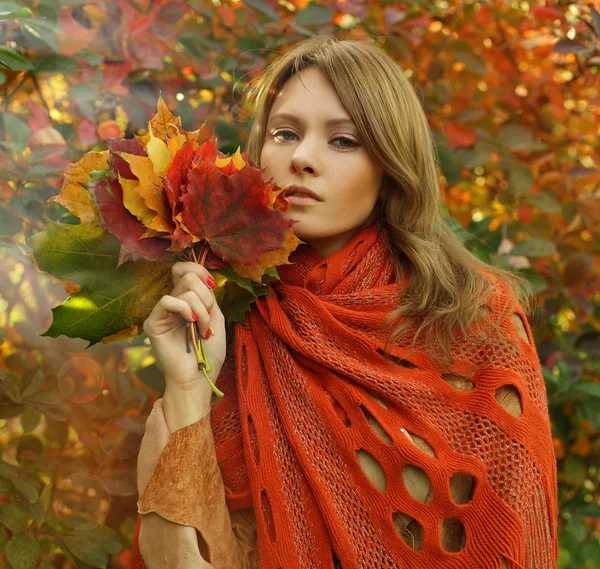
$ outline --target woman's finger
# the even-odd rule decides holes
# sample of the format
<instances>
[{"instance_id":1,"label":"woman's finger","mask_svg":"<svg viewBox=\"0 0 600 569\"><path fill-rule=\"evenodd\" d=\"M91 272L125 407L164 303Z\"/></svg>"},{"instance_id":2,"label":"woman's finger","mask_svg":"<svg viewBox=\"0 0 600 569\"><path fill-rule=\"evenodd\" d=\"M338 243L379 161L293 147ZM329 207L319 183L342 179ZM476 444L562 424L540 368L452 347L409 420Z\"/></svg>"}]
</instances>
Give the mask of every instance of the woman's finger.
<instances>
[{"instance_id":1,"label":"woman's finger","mask_svg":"<svg viewBox=\"0 0 600 569\"><path fill-rule=\"evenodd\" d=\"M208 331L211 327L211 317L206 307L195 291L187 291L178 296L178 298L187 302L190 306L194 314L196 315L201 334L205 337Z\"/></svg>"},{"instance_id":2,"label":"woman's finger","mask_svg":"<svg viewBox=\"0 0 600 569\"><path fill-rule=\"evenodd\" d=\"M216 302L214 294L210 288L204 283L196 273L192 272L188 272L178 282L170 293L171 296L178 297L183 293L189 290L194 291L203 304L204 304L209 312L211 311Z\"/></svg>"},{"instance_id":3,"label":"woman's finger","mask_svg":"<svg viewBox=\"0 0 600 569\"><path fill-rule=\"evenodd\" d=\"M164 295L157 304L157 319L164 318L171 314L178 314L188 322L192 322L195 320L192 315L193 309L187 301L181 298L177 298L170 295Z\"/></svg>"},{"instance_id":4,"label":"woman's finger","mask_svg":"<svg viewBox=\"0 0 600 569\"><path fill-rule=\"evenodd\" d=\"M174 286L176 286L180 280L185 275L190 272L196 274L204 284L210 288L215 288L210 284L215 283L207 268L194 262L175 262L171 269L172 278Z\"/></svg>"}]
</instances>

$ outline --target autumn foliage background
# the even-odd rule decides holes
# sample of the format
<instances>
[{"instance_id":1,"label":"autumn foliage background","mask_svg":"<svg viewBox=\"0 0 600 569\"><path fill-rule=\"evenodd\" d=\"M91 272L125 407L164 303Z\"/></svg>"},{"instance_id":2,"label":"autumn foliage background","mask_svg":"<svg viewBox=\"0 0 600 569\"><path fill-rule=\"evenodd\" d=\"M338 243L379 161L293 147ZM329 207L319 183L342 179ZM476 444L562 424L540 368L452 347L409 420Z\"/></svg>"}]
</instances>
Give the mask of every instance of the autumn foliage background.
<instances>
[{"instance_id":1,"label":"autumn foliage background","mask_svg":"<svg viewBox=\"0 0 600 569\"><path fill-rule=\"evenodd\" d=\"M137 517L136 460L146 418L165 386L143 334L132 340L91 346L78 339L41 337L52 321L52 310L73 291L33 268L25 238L43 229L48 219L75 224L79 221L58 203L46 201L60 190L65 167L89 150L106 150L108 138L143 134L160 95L188 131L206 122L217 134L220 150L229 154L245 144L250 115L239 103L242 89L277 55L302 38L333 32L376 41L395 58L416 87L434 131L440 167L440 186L450 210L452 226L468 247L487 262L523 273L535 284L539 306L530 318L546 380L559 474L561 568L600 568L600 280L600 15L592 1L527 2L450 0L388 1L334 0L311 4L306 0L192 0L184 3L165 0L24 0L0 5L0 566L21 569L130 567L132 534Z\"/></svg>"}]
</instances>

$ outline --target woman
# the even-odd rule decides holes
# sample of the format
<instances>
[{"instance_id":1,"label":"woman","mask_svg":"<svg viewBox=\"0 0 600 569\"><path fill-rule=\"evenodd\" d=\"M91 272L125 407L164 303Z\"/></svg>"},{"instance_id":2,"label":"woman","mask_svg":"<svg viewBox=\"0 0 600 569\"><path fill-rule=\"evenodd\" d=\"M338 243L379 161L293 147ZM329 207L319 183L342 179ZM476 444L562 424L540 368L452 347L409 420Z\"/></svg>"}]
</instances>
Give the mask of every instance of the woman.
<instances>
[{"instance_id":1,"label":"woman","mask_svg":"<svg viewBox=\"0 0 600 569\"><path fill-rule=\"evenodd\" d=\"M291 255L270 295L259 299L247 316L246 326L236 325L227 352L224 318L214 299L209 272L191 263L177 263L173 270L174 289L156 305L144 326L166 378L166 391L149 416L139 459L139 510L145 522L136 526L133 568L144 568L136 539L149 569L164 567L256 568L364 567L548 569L556 564L556 475L543 377L524 310L532 305L530 290L515 275L481 263L463 247L443 221L431 133L417 97L395 61L370 44L320 36L298 44L265 70L252 92L254 119L247 148L254 163L286 193L296 234L305 242ZM211 389L195 368L195 358L185 352L185 326L198 318L202 334L214 333L205 344L224 398L211 410ZM297 195L310 189L313 199Z\"/></svg>"}]
</instances>

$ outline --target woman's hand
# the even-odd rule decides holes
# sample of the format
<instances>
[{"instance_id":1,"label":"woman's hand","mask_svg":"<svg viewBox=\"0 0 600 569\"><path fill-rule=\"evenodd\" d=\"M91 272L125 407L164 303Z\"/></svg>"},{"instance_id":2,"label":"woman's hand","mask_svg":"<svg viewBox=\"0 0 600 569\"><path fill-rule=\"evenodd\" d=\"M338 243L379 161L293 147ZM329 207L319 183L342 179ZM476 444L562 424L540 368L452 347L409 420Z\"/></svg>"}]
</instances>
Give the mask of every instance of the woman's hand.
<instances>
[{"instance_id":1,"label":"woman's hand","mask_svg":"<svg viewBox=\"0 0 600 569\"><path fill-rule=\"evenodd\" d=\"M176 262L172 268L172 277L174 286L170 294L162 296L144 323L143 328L151 343L156 359L164 374L167 387L200 388L205 389L206 401L211 401L212 390L202 371L198 370L198 365L190 338L191 353L186 352L186 325L195 321L194 314L197 318L203 339L211 328L214 333L209 339L204 339L205 355L213 370L207 374L214 383L219 374L225 358L226 344L225 319L216 301L211 285L215 282L206 268L194 262Z\"/></svg>"},{"instance_id":2,"label":"woman's hand","mask_svg":"<svg viewBox=\"0 0 600 569\"><path fill-rule=\"evenodd\" d=\"M139 541L140 552L148 569L215 569L212 565L205 561L200 553L197 535L195 528L175 523L165 519L155 512L141 514L142 523L140 528ZM141 498L148 483L152 477L159 459L169 439L170 435L163 413L162 398L156 401L152 410L146 421L145 431L141 444L137 464L137 477L138 493Z\"/></svg>"}]
</instances>

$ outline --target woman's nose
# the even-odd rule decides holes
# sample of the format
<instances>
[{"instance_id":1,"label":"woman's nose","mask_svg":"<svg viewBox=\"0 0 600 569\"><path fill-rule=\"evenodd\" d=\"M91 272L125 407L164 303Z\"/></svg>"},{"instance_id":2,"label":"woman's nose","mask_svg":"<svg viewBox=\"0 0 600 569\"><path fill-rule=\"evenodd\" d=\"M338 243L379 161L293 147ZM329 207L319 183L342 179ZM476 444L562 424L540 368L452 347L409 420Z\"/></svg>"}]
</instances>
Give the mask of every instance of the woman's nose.
<instances>
[{"instance_id":1,"label":"woman's nose","mask_svg":"<svg viewBox=\"0 0 600 569\"><path fill-rule=\"evenodd\" d=\"M302 144L298 145L291 159L291 166L294 171L307 171L310 173L316 173L319 169L317 162L316 149L307 145L304 140Z\"/></svg>"}]
</instances>

